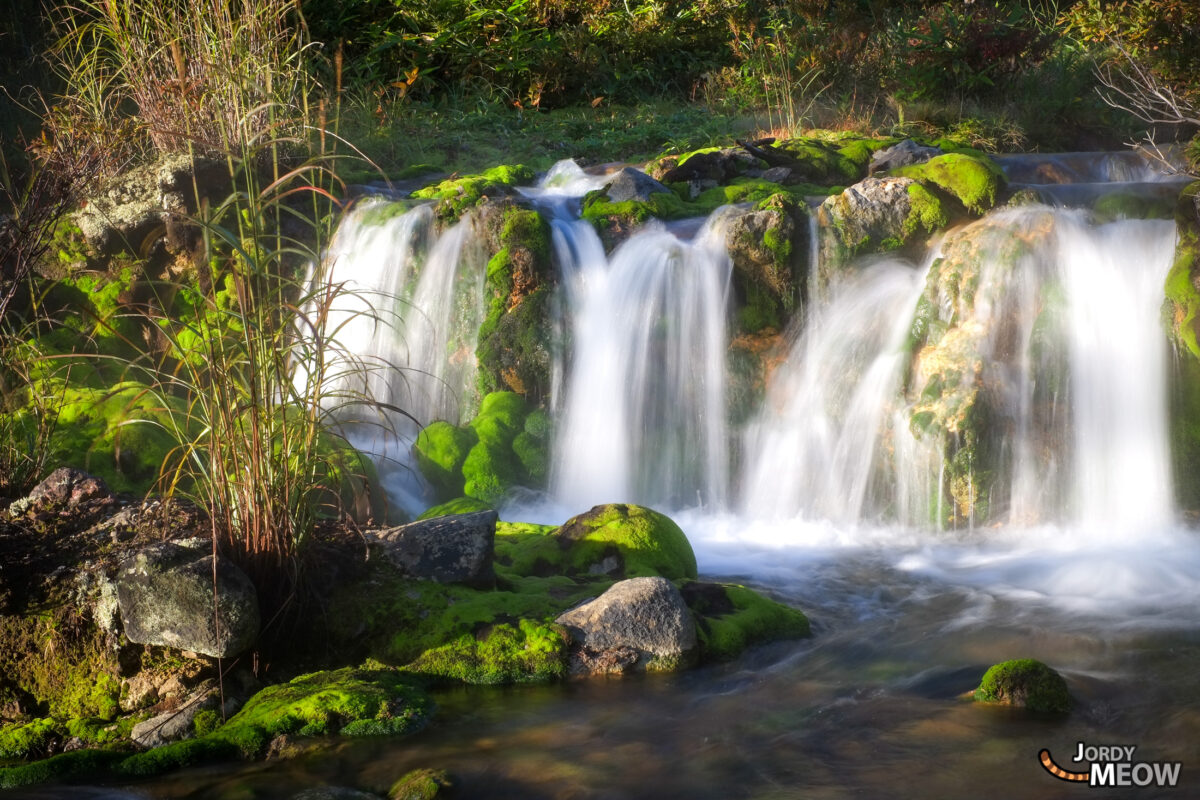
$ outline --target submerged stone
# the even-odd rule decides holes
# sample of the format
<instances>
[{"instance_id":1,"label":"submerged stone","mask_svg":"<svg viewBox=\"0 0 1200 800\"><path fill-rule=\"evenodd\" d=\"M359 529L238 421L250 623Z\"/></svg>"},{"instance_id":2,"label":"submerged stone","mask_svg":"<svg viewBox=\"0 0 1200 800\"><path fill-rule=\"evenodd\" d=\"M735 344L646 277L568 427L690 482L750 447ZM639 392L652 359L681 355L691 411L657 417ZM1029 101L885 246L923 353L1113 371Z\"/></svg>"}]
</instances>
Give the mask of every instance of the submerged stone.
<instances>
[{"instance_id":1,"label":"submerged stone","mask_svg":"<svg viewBox=\"0 0 1200 800\"><path fill-rule=\"evenodd\" d=\"M256 590L249 578L228 559L219 559L214 573L213 556L204 550L202 541L195 548L175 542L166 542L141 549L126 560L117 579L117 597L125 635L131 642L165 646L218 658L232 657L246 650L258 637L260 621Z\"/></svg>"},{"instance_id":2,"label":"submerged stone","mask_svg":"<svg viewBox=\"0 0 1200 800\"><path fill-rule=\"evenodd\" d=\"M574 645L583 651L583 657L573 658L572 673L589 675L594 671L623 671L627 669L644 669L652 671L671 671L685 666L697 647L695 622L679 590L668 579L657 577L643 577L618 582L599 597L559 616L555 621L570 632ZM603 654L616 650L616 658L607 662Z\"/></svg>"},{"instance_id":3,"label":"submerged stone","mask_svg":"<svg viewBox=\"0 0 1200 800\"><path fill-rule=\"evenodd\" d=\"M1068 712L1071 706L1071 698L1065 681L1060 674L1036 659L1019 659L1000 663L987 670L973 696L975 701L1025 708L1037 712L1061 714Z\"/></svg>"}]
</instances>

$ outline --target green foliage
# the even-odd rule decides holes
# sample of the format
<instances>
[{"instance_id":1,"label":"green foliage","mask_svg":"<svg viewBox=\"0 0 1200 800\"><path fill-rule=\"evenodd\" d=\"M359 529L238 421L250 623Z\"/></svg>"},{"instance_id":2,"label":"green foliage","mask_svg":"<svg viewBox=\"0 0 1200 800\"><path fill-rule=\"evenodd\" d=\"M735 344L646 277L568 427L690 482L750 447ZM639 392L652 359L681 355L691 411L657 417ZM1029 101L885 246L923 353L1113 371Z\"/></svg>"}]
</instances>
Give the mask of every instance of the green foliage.
<instances>
[{"instance_id":1,"label":"green foliage","mask_svg":"<svg viewBox=\"0 0 1200 800\"><path fill-rule=\"evenodd\" d=\"M456 220L466 211L477 206L494 195L518 185L527 185L533 182L535 174L531 169L523 165L500 165L492 168L481 174L446 180L436 185L417 190L412 193L413 198L437 200L436 212L439 217L448 221Z\"/></svg>"},{"instance_id":2,"label":"green foliage","mask_svg":"<svg viewBox=\"0 0 1200 800\"><path fill-rule=\"evenodd\" d=\"M1063 714L1069 711L1072 704L1065 680L1055 671L1043 663L1033 659L1019 659L1000 663L987 670L974 694L974 699L979 702L988 702L1023 707L1036 712Z\"/></svg>"},{"instance_id":3,"label":"green foliage","mask_svg":"<svg viewBox=\"0 0 1200 800\"><path fill-rule=\"evenodd\" d=\"M59 727L55 720L48 718L40 718L27 723L15 723L0 727L0 760L15 759L30 759L46 755L49 751L50 745L59 738Z\"/></svg>"}]
</instances>

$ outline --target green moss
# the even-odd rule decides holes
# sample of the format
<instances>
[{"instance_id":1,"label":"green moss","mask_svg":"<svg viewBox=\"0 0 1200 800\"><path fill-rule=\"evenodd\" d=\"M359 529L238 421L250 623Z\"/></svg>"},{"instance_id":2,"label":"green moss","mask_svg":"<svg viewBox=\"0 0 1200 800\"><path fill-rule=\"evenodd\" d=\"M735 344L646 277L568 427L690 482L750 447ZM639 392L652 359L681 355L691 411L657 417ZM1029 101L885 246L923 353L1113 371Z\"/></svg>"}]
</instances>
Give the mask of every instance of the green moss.
<instances>
[{"instance_id":1,"label":"green moss","mask_svg":"<svg viewBox=\"0 0 1200 800\"><path fill-rule=\"evenodd\" d=\"M0 760L9 759L29 759L46 755L50 748L50 745L59 739L61 734L58 724L51 718L40 718L27 723L16 723L0 727Z\"/></svg>"},{"instance_id":2,"label":"green moss","mask_svg":"<svg viewBox=\"0 0 1200 800\"><path fill-rule=\"evenodd\" d=\"M948 153L923 163L892 170L890 174L933 184L958 199L966 209L975 214L982 214L994 206L998 195L1006 183L1001 169L988 158L960 153Z\"/></svg>"},{"instance_id":3,"label":"green moss","mask_svg":"<svg viewBox=\"0 0 1200 800\"><path fill-rule=\"evenodd\" d=\"M621 504L611 504L596 507L570 520L553 533L564 553L562 560L568 574L593 573L608 560L616 560L619 577L661 576L676 580L697 577L696 561L690 543L676 524L663 514L641 506Z\"/></svg>"},{"instance_id":4,"label":"green moss","mask_svg":"<svg viewBox=\"0 0 1200 800\"><path fill-rule=\"evenodd\" d=\"M195 714L193 721L193 728L197 737L203 737L216 731L222 724L221 716L219 712L213 709L202 709Z\"/></svg>"},{"instance_id":5,"label":"green moss","mask_svg":"<svg viewBox=\"0 0 1200 800\"><path fill-rule=\"evenodd\" d=\"M440 218L447 220L457 220L464 212L481 204L494 195L507 192L514 186L531 184L535 177L535 171L523 165L501 165L488 170L481 174L449 179L413 192L411 197L437 201L435 212Z\"/></svg>"},{"instance_id":6,"label":"green moss","mask_svg":"<svg viewBox=\"0 0 1200 800\"><path fill-rule=\"evenodd\" d=\"M491 510L491 506L477 499L469 497L461 497L432 507L423 512L418 518L422 520L434 518L447 515L471 513L480 511Z\"/></svg>"},{"instance_id":7,"label":"green moss","mask_svg":"<svg viewBox=\"0 0 1200 800\"><path fill-rule=\"evenodd\" d=\"M410 732L422 726L432 712L432 705L427 696L407 678L396 670L365 670L344 668L339 670L311 673L260 691L210 739L228 744L238 742L241 734L250 733L249 740L270 739L282 734L322 735L340 733L347 735L376 735L386 730L392 733Z\"/></svg>"},{"instance_id":8,"label":"green moss","mask_svg":"<svg viewBox=\"0 0 1200 800\"><path fill-rule=\"evenodd\" d=\"M906 189L911 203L909 215L904 222L902 230L904 242L916 233L931 234L946 227L949 222L949 217L940 199L919 183L914 183Z\"/></svg>"},{"instance_id":9,"label":"green moss","mask_svg":"<svg viewBox=\"0 0 1200 800\"><path fill-rule=\"evenodd\" d=\"M1166 279L1165 294L1171 305L1170 331L1175 339L1196 359L1200 359L1200 344L1197 340L1200 309L1200 291L1197 287L1197 278L1200 274L1200 213L1197 198L1200 198L1200 180L1187 186L1180 195L1176 209L1178 237L1174 261Z\"/></svg>"},{"instance_id":10,"label":"green moss","mask_svg":"<svg viewBox=\"0 0 1200 800\"><path fill-rule=\"evenodd\" d=\"M394 783L387 793L388 800L434 800L439 794L443 788L449 789L452 785L447 773L439 770L419 769L407 773Z\"/></svg>"},{"instance_id":11,"label":"green moss","mask_svg":"<svg viewBox=\"0 0 1200 800\"><path fill-rule=\"evenodd\" d=\"M866 161L861 160L862 151L857 148L849 148L848 153L844 153L850 145L838 148L819 139L809 138L799 138L778 143L775 148L783 150L798 161L796 169L802 179L827 185L833 183L856 182L865 176L869 155Z\"/></svg>"},{"instance_id":12,"label":"green moss","mask_svg":"<svg viewBox=\"0 0 1200 800\"><path fill-rule=\"evenodd\" d=\"M808 636L811 632L807 617L801 611L780 604L742 586L736 585L708 585L708 592L690 592L685 584L684 595L698 620L698 631L703 657L707 660L730 660L752 645L773 641ZM723 598L711 598L712 590L723 591Z\"/></svg>"},{"instance_id":13,"label":"green moss","mask_svg":"<svg viewBox=\"0 0 1200 800\"><path fill-rule=\"evenodd\" d=\"M503 499L508 489L521 483L523 478L523 471L519 460L510 447L496 446L480 440L470 451L463 465L464 494L491 505L496 505Z\"/></svg>"},{"instance_id":14,"label":"green moss","mask_svg":"<svg viewBox=\"0 0 1200 800\"><path fill-rule=\"evenodd\" d=\"M464 480L462 470L468 454L479 441L477 432L471 427L459 427L444 421L436 421L427 426L420 432L414 445L414 450L422 474L434 488L440 498L454 497L463 494Z\"/></svg>"},{"instance_id":15,"label":"green moss","mask_svg":"<svg viewBox=\"0 0 1200 800\"><path fill-rule=\"evenodd\" d=\"M116 764L126 758L126 754L100 750L76 750L33 763L0 769L0 788L15 788L49 782L67 782L105 774Z\"/></svg>"},{"instance_id":16,"label":"green moss","mask_svg":"<svg viewBox=\"0 0 1200 800\"><path fill-rule=\"evenodd\" d=\"M743 301L737 308L737 321L739 330L746 333L757 333L767 328L779 329L782 325L783 315L782 304L768 289L757 282L748 280L741 283L742 292L745 296Z\"/></svg>"},{"instance_id":17,"label":"green moss","mask_svg":"<svg viewBox=\"0 0 1200 800\"><path fill-rule=\"evenodd\" d=\"M213 737L197 739L190 739L171 743L151 750L128 757L114 765L114 773L125 776L148 777L202 764L235 759L241 754L239 749L229 741Z\"/></svg>"},{"instance_id":18,"label":"green moss","mask_svg":"<svg viewBox=\"0 0 1200 800\"><path fill-rule=\"evenodd\" d=\"M1093 215L1097 223L1101 224L1120 219L1170 219L1174 214L1175 200L1159 197L1148 197L1131 192L1116 191L1106 194L1097 200L1093 208Z\"/></svg>"},{"instance_id":19,"label":"green moss","mask_svg":"<svg viewBox=\"0 0 1200 800\"><path fill-rule=\"evenodd\" d=\"M550 466L549 459L548 444L546 440L535 437L523 431L512 440L512 449L529 481L537 486L545 485L548 479Z\"/></svg>"},{"instance_id":20,"label":"green moss","mask_svg":"<svg viewBox=\"0 0 1200 800\"><path fill-rule=\"evenodd\" d=\"M363 227L384 225L391 220L403 215L412 209L415 205L410 201L384 201L380 202L372 202L370 206L363 211L359 217L359 222Z\"/></svg>"},{"instance_id":21,"label":"green moss","mask_svg":"<svg viewBox=\"0 0 1200 800\"><path fill-rule=\"evenodd\" d=\"M1065 680L1055 671L1043 663L1033 659L1020 659L1000 663L987 670L974 694L976 702L986 702L1023 707L1032 711L1059 714L1066 713L1071 708L1071 700Z\"/></svg>"},{"instance_id":22,"label":"green moss","mask_svg":"<svg viewBox=\"0 0 1200 800\"><path fill-rule=\"evenodd\" d=\"M484 627L474 634L464 634L447 644L427 650L405 667L406 671L424 675L475 684L501 684L545 682L562 678L566 675L568 654L565 634L556 626L521 618L515 625L507 623Z\"/></svg>"}]
</instances>

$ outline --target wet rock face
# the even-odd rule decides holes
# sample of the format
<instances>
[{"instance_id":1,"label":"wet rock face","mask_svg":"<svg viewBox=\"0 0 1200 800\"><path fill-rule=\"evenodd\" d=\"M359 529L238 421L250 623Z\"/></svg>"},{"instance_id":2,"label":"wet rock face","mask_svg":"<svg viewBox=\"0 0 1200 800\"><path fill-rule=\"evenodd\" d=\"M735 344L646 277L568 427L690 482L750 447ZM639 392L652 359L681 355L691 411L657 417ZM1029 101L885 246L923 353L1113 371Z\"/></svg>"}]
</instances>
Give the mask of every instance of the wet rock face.
<instances>
[{"instance_id":1,"label":"wet rock face","mask_svg":"<svg viewBox=\"0 0 1200 800\"><path fill-rule=\"evenodd\" d=\"M558 617L556 623L566 628L571 635L575 651L572 660L572 673L591 674L634 670L669 671L685 666L698 645L695 622L681 594L674 584L662 577L645 577L620 581L599 597L572 609Z\"/></svg>"},{"instance_id":2,"label":"wet rock face","mask_svg":"<svg viewBox=\"0 0 1200 800\"><path fill-rule=\"evenodd\" d=\"M476 513L442 516L372 533L373 545L406 577L431 580L443 583L463 583L480 586L492 586L495 582L493 563L495 529L498 517L495 511L481 511Z\"/></svg>"},{"instance_id":3,"label":"wet rock face","mask_svg":"<svg viewBox=\"0 0 1200 800\"><path fill-rule=\"evenodd\" d=\"M606 189L607 198L612 202L617 203L630 201L641 202L648 202L651 194L671 192L668 188L658 181L639 170L629 167L625 167L614 175Z\"/></svg>"},{"instance_id":4,"label":"wet rock face","mask_svg":"<svg viewBox=\"0 0 1200 800\"><path fill-rule=\"evenodd\" d=\"M175 542L164 542L137 551L123 564L117 580L117 599L125 635L131 642L171 647L213 657L228 658L243 652L252 645L259 633L260 617L255 587L244 573L228 560L218 560L214 575L213 556L200 547L191 547Z\"/></svg>"}]
</instances>

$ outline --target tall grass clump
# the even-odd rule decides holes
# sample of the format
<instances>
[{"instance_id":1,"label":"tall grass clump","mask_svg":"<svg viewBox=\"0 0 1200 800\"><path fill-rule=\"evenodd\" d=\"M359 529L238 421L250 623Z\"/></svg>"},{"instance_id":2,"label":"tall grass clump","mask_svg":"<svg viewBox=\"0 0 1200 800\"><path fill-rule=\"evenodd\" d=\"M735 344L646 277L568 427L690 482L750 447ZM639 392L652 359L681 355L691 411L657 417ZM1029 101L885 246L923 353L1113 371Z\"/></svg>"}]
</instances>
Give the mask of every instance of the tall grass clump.
<instances>
[{"instance_id":1,"label":"tall grass clump","mask_svg":"<svg viewBox=\"0 0 1200 800\"><path fill-rule=\"evenodd\" d=\"M321 150L335 140L309 121L326 122L327 103L319 100L309 61L312 52L298 4L290 0L184 2L180 0L82 0L59 9L56 57L75 125L133 156L186 153L194 160L218 158L228 167L228 181L219 192L195 179L193 200L174 214L191 233L191 262L183 277L163 280L154 299L127 313L138 316L144 342L129 341L122 382L143 387L130 402L141 410L124 423L132 439L138 426L148 426L174 443L158 471L162 494L190 499L209 513L214 549L238 561L255 581L267 620L286 608L300 584L306 546L320 520L369 515L379 502L371 493L372 466L340 435L337 418L346 404L372 403L370 396L330 395L339 370L359 368L352 354L340 353L328 313L342 289L311 281L339 209L331 158Z\"/></svg>"}]
</instances>

